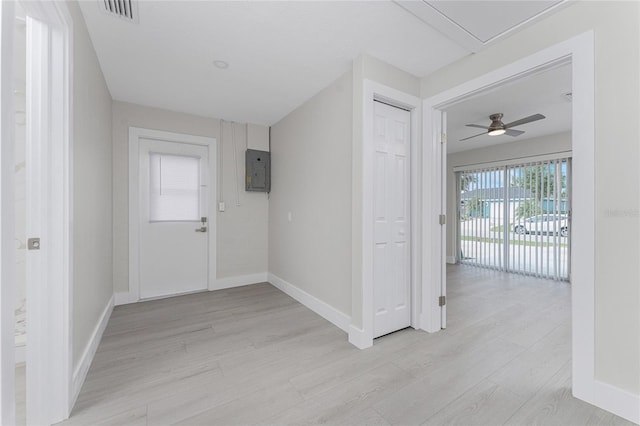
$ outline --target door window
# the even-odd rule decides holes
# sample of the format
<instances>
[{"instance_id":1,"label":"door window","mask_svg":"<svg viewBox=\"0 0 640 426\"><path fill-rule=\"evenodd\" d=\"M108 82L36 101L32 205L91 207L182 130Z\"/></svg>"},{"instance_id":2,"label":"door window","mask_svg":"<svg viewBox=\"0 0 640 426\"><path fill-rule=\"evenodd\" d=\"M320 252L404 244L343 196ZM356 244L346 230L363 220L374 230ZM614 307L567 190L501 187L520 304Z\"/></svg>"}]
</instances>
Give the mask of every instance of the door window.
<instances>
[{"instance_id":1,"label":"door window","mask_svg":"<svg viewBox=\"0 0 640 426\"><path fill-rule=\"evenodd\" d=\"M155 153L149 153L150 166L149 171L150 175L149 184L149 221L153 222L164 221L200 221L200 162L199 158L195 157Z\"/></svg>"}]
</instances>

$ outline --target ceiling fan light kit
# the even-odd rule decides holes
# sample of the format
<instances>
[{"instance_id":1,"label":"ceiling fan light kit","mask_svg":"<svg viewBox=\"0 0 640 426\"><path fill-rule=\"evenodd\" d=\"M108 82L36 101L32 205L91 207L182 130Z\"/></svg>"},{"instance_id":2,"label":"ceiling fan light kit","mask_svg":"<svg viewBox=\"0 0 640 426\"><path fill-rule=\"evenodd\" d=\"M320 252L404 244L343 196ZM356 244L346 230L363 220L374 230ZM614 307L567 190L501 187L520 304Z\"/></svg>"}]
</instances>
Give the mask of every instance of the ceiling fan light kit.
<instances>
[{"instance_id":1,"label":"ceiling fan light kit","mask_svg":"<svg viewBox=\"0 0 640 426\"><path fill-rule=\"evenodd\" d=\"M489 127L473 124L467 124L466 127L472 127L485 129L488 131L459 140L463 141L483 135L496 136L506 134L509 136L516 137L526 132L512 129L514 127L540 120L546 118L543 114L536 114L505 124L502 121L503 113L496 113L489 116L491 123Z\"/></svg>"},{"instance_id":2,"label":"ceiling fan light kit","mask_svg":"<svg viewBox=\"0 0 640 426\"><path fill-rule=\"evenodd\" d=\"M506 133L506 130L504 129L494 129L489 131L487 134L490 136L496 136L501 135Z\"/></svg>"}]
</instances>

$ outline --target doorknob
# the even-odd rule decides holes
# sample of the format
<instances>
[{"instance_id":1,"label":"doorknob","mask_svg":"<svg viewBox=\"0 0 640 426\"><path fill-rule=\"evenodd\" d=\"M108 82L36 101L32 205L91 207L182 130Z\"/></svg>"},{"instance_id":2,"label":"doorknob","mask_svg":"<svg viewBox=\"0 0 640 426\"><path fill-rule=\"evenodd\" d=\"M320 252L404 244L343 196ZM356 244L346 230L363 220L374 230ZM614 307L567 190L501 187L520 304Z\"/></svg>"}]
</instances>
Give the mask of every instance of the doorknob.
<instances>
[{"instance_id":1,"label":"doorknob","mask_svg":"<svg viewBox=\"0 0 640 426\"><path fill-rule=\"evenodd\" d=\"M207 232L207 228L206 226L202 226L202 227L195 229L195 232Z\"/></svg>"}]
</instances>

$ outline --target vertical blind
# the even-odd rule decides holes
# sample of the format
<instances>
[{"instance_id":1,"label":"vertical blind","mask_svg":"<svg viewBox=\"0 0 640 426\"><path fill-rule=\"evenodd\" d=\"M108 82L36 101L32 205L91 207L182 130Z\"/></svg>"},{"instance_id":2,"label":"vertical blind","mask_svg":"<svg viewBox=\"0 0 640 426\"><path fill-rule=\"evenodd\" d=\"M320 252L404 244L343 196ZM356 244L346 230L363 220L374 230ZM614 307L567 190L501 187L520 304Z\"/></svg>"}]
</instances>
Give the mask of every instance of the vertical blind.
<instances>
[{"instance_id":1,"label":"vertical blind","mask_svg":"<svg viewBox=\"0 0 640 426\"><path fill-rule=\"evenodd\" d=\"M458 255L461 263L505 271L559 280L569 280L570 268L570 189L571 165L569 157L559 159L531 162L515 165L481 168L457 173L458 201Z\"/></svg>"}]
</instances>

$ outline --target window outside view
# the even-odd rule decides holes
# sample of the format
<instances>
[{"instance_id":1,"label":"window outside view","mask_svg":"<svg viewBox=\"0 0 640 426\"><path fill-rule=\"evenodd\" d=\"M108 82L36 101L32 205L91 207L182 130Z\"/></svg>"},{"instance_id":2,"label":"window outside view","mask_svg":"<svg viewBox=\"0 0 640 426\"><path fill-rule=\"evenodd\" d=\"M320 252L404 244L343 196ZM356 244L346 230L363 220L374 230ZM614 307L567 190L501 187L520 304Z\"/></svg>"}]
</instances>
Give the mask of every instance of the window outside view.
<instances>
[{"instance_id":1,"label":"window outside view","mask_svg":"<svg viewBox=\"0 0 640 426\"><path fill-rule=\"evenodd\" d=\"M457 176L459 191L458 216L458 250L460 263L560 280L568 280L570 271L570 159L564 158L555 160L458 172Z\"/></svg>"}]
</instances>

